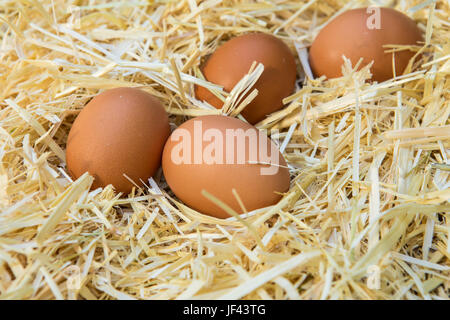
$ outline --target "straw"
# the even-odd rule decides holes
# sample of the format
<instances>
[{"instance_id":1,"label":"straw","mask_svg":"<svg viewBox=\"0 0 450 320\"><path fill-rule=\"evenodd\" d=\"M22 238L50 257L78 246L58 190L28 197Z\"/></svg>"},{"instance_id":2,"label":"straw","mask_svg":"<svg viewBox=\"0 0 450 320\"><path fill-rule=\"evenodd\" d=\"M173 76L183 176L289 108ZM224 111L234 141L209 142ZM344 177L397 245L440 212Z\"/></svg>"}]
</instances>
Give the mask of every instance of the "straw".
<instances>
[{"instance_id":1,"label":"straw","mask_svg":"<svg viewBox=\"0 0 450 320\"><path fill-rule=\"evenodd\" d=\"M308 61L308 49L318 32L334 17L345 10L372 4L364 1L319 0L253 1L121 1L5 0L0 4L0 268L0 299L419 299L449 299L450 285L450 156L449 29L450 9L448 1L376 1L380 4L393 7L412 17L424 33L424 44L413 46L386 46L385 51L411 50L417 53L406 74L381 83L367 82L371 75L370 64L359 69L343 58L343 77L335 79L313 78ZM219 219L201 214L179 201L159 173L131 194L121 197L110 187L90 191L93 178L86 174L73 182L66 168L65 151L68 133L77 114L92 97L106 89L121 86L138 87L156 96L164 105L174 128L194 116L223 113L236 118L260 92L252 87L266 67L256 62L231 93L203 78L200 65L224 42L235 36L254 31L272 33L285 42L296 57L299 80L296 91L284 99L285 107L258 123L280 147L290 170L291 185L279 203L238 216L216 197L206 193L205 201L213 201L230 212L231 218ZM221 111L195 98L194 85L204 86L226 103ZM242 208L246 209L245 195L234 193Z\"/></svg>"}]
</instances>

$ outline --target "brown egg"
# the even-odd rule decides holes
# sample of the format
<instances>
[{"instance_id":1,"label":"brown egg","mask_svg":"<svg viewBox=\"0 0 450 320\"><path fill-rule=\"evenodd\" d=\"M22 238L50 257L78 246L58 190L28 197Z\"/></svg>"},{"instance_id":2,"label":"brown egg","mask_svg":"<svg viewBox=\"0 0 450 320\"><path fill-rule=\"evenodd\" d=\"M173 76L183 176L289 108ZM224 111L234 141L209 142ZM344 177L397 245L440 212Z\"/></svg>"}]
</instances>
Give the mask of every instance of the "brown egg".
<instances>
[{"instance_id":1,"label":"brown egg","mask_svg":"<svg viewBox=\"0 0 450 320\"><path fill-rule=\"evenodd\" d=\"M230 92L233 88L249 70L254 61L264 64L264 71L254 86L259 92L256 98L243 110L242 114L247 121L254 124L262 120L271 113L283 107L282 99L290 95L294 90L296 75L296 65L295 60L290 50L285 43L272 35L261 33L251 33L236 37L228 41L216 50L208 59L202 70L205 78L211 82L223 86L225 91ZM197 99L206 101L216 108L222 108L223 102L207 89L196 85L195 92Z\"/></svg>"},{"instance_id":2,"label":"brown egg","mask_svg":"<svg viewBox=\"0 0 450 320\"><path fill-rule=\"evenodd\" d=\"M95 178L92 188L104 187L111 183L116 190L128 194L134 185L123 175L125 174L137 184L142 185L141 180L144 182L156 172L160 165L164 144L170 133L167 114L158 99L143 91L135 88L117 88L100 93L88 103L77 117L71 129L68 137L66 154L68 169L73 178L77 178L87 171Z\"/></svg>"},{"instance_id":3,"label":"brown egg","mask_svg":"<svg viewBox=\"0 0 450 320\"><path fill-rule=\"evenodd\" d=\"M317 77L324 75L328 78L334 78L342 76L343 55L350 59L354 67L361 57L363 58L362 66L374 61L371 71L373 75L371 79L379 82L387 80L393 77L393 66L392 53L384 53L390 48L384 48L383 45L417 45L422 39L422 33L414 21L402 13L390 8L361 8L347 11L336 17L319 32L310 49L309 61L313 72ZM402 74L408 63L415 53L408 50L403 50L395 53L395 74L398 76Z\"/></svg>"},{"instance_id":4,"label":"brown egg","mask_svg":"<svg viewBox=\"0 0 450 320\"><path fill-rule=\"evenodd\" d=\"M203 195L202 189L221 200L239 214L244 212L232 190L235 189L247 211L265 207L277 203L282 196L278 193L286 192L289 188L290 179L285 160L274 143L268 138L266 134L247 123L238 119L224 116L211 115L194 118L184 123L174 131L167 141L163 154L162 167L167 182L174 194L187 205L196 210L205 214L221 218L229 217L229 214Z\"/></svg>"}]
</instances>

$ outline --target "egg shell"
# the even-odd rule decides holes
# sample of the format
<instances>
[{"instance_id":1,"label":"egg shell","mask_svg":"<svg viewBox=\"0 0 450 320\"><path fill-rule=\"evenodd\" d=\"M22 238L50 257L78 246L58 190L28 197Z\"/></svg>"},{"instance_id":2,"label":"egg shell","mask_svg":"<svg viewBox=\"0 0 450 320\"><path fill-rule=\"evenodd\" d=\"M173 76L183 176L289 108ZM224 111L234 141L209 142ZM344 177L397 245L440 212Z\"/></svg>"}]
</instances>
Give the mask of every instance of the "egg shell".
<instances>
[{"instance_id":1,"label":"egg shell","mask_svg":"<svg viewBox=\"0 0 450 320\"><path fill-rule=\"evenodd\" d=\"M290 178L286 163L278 148L265 134L246 122L231 117L211 115L198 117L187 121L175 130L167 141L163 154L162 166L165 178L168 184L177 197L190 207L202 213L220 218L226 218L230 215L203 195L201 190L205 190L222 201L239 214L244 212L232 191L234 187L248 212L249 211L275 204L283 197L280 193L286 192L289 188ZM249 164L250 160L263 161L263 157L251 158L251 150L261 151L265 145L272 160L263 163L276 163L280 166L271 166L253 162ZM222 157L218 157L215 164L200 153L208 154L205 150L214 143L216 143L216 139L223 142L222 146L217 142L218 150L223 150ZM246 135L250 136L254 133L253 145L250 138L240 147L238 140ZM209 129L213 129L220 138L215 137L206 142L206 134L213 132ZM183 155L191 154L185 158L191 160L181 163L175 159L179 155ZM233 138L234 143L226 139L233 136L226 134L229 129L237 136ZM271 174L263 173L262 168L270 168L275 169ZM195 163L195 150L202 157L200 162ZM183 141L190 141L182 151L178 148ZM180 137L182 132L189 135L189 139ZM216 151L209 153L215 156L220 154L220 151ZM243 161L239 163L239 156Z\"/></svg>"},{"instance_id":2,"label":"egg shell","mask_svg":"<svg viewBox=\"0 0 450 320\"><path fill-rule=\"evenodd\" d=\"M368 64L373 60L375 64L371 67L372 79L379 82L387 80L393 77L393 66L392 53L384 53L390 48L384 48L383 45L416 45L423 40L421 31L412 19L400 12L390 8L379 8L379 29L376 24L376 12L371 8L359 8L344 12L331 21L319 32L310 49L309 58L311 68L315 76L319 77L324 75L328 78L334 78L342 76L343 55L350 59L354 67L362 56L363 60L361 67ZM403 50L395 53L395 72L397 76L401 75L407 66L409 61L416 54L409 50Z\"/></svg>"},{"instance_id":3,"label":"egg shell","mask_svg":"<svg viewBox=\"0 0 450 320\"><path fill-rule=\"evenodd\" d=\"M68 136L66 155L68 171L75 180L84 173L89 172L94 178L93 188L104 187L111 183L117 191L128 194L134 185L123 175L125 174L134 181L137 185L142 186L141 180L145 182L156 172L160 165L164 144L170 134L170 130L167 113L158 99L146 92L135 88L116 88L102 93L93 98L83 109L75 120Z\"/></svg>"},{"instance_id":4,"label":"egg shell","mask_svg":"<svg viewBox=\"0 0 450 320\"><path fill-rule=\"evenodd\" d=\"M257 96L241 113L249 123L254 124L264 119L267 115L283 107L282 99L290 95L294 91L296 75L296 63L291 51L283 41L269 34L261 33L249 33L231 39L218 48L207 60L202 70L204 77L211 82L223 86L225 91L230 92L233 88L249 70L254 61L264 64L264 71L254 86L259 92ZM197 99L206 101L216 108L222 108L223 102L207 89L196 85L195 92Z\"/></svg>"}]
</instances>

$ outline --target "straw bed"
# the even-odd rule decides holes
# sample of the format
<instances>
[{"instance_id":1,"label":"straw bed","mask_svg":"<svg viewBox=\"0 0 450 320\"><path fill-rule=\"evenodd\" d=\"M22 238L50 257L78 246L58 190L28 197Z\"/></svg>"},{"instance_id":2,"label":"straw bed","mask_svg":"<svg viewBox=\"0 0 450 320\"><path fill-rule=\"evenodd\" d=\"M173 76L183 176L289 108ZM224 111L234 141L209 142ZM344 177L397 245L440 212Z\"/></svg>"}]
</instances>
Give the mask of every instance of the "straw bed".
<instances>
[{"instance_id":1,"label":"straw bed","mask_svg":"<svg viewBox=\"0 0 450 320\"><path fill-rule=\"evenodd\" d=\"M364 81L370 77L369 65L359 71L346 60L342 79L313 79L308 65L307 50L318 31L334 16L350 8L365 6L370 2L330 0L283 0L260 2L245 0L120 1L4 0L0 3L0 241L0 299L435 299L450 299L450 120L450 22L449 1L372 1L376 4L394 7L414 19L425 34L425 44L413 47L389 47L385 50L415 50L418 55L405 74L379 84ZM203 78L199 66L224 40L251 31L271 32L285 41L296 55L299 81L295 92L284 100L286 105L256 126L269 130L272 139L279 144L291 170L291 188L277 205L225 220L204 216L183 205L170 191L160 173L124 199L110 187L89 192L93 177L85 175L72 182L65 166L65 143L73 120L86 103L101 90L122 86L139 87L158 97L167 108L173 128L193 116L222 113L194 97L194 83L209 88L225 101L224 111L235 117L250 101L241 96L258 78L264 66L256 64L230 94ZM70 285L74 279L80 282L76 289ZM379 288L371 284L379 276Z\"/></svg>"}]
</instances>

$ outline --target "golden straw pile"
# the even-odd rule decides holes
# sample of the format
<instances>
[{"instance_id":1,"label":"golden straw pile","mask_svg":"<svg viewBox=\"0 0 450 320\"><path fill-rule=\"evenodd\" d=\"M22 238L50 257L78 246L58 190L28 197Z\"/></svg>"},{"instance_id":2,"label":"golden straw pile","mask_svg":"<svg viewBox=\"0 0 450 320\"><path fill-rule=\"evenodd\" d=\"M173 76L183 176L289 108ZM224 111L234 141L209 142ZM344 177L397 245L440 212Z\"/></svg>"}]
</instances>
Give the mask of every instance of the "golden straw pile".
<instances>
[{"instance_id":1,"label":"golden straw pile","mask_svg":"<svg viewBox=\"0 0 450 320\"><path fill-rule=\"evenodd\" d=\"M450 89L450 9L448 0L380 1L309 0L238 1L224 0L124 1L2 0L0 8L0 299L449 299L450 293ZM123 198L111 188L89 191L92 177L85 175L73 182L65 167L65 142L73 120L89 99L105 89L123 86L139 87L157 96L164 104L174 128L190 117L221 112L194 98L193 84L204 85L227 99L226 113L237 117L239 93L260 75L261 67L257 65L231 95L221 91L220 87L205 81L199 69L203 60L228 38L252 31L270 32L285 41L296 54L299 82L295 93L284 100L286 107L257 125L269 130L272 139L280 145L291 170L291 188L277 205L237 218L221 220L205 216L182 205L170 191L159 172L145 187ZM332 17L348 9L372 4L394 7L412 17L425 33L425 44L411 49L422 55L406 74L380 84L364 82L371 75L368 66L357 72L347 60L343 66L344 77L335 80L311 79L306 50L318 32ZM389 51L406 49L391 47Z\"/></svg>"}]
</instances>

